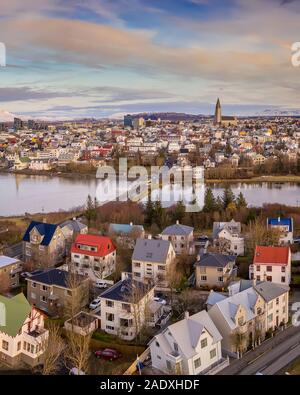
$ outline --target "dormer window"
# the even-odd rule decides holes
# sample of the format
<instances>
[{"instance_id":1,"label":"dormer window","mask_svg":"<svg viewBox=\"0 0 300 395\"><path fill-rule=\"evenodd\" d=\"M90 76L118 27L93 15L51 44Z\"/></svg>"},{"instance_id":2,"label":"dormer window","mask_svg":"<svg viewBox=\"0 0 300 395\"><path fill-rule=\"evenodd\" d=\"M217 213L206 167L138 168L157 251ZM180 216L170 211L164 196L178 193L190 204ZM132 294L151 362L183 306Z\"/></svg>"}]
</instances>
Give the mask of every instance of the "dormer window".
<instances>
[{"instance_id":1,"label":"dormer window","mask_svg":"<svg viewBox=\"0 0 300 395\"><path fill-rule=\"evenodd\" d=\"M244 317L239 317L238 320L238 325L240 326L244 325Z\"/></svg>"}]
</instances>

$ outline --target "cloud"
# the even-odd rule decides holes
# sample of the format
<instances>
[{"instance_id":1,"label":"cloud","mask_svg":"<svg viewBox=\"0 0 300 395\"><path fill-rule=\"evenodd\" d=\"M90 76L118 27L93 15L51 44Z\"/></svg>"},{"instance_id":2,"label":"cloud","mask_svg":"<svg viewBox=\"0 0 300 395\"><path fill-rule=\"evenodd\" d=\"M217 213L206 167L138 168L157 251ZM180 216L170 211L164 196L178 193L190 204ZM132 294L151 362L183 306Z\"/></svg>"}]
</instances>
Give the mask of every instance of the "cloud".
<instances>
[{"instance_id":1,"label":"cloud","mask_svg":"<svg viewBox=\"0 0 300 395\"><path fill-rule=\"evenodd\" d=\"M0 102L22 101L27 100L37 100L71 96L73 95L73 93L67 92L55 92L47 90L39 89L33 89L29 87L4 87L0 89Z\"/></svg>"}]
</instances>

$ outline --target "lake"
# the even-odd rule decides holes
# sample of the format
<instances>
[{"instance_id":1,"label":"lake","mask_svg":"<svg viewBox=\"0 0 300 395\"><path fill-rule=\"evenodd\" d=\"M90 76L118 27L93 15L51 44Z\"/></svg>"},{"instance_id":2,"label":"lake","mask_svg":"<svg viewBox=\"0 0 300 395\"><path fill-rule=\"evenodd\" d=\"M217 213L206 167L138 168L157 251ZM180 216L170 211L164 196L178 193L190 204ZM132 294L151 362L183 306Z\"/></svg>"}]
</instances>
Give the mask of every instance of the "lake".
<instances>
[{"instance_id":1,"label":"lake","mask_svg":"<svg viewBox=\"0 0 300 395\"><path fill-rule=\"evenodd\" d=\"M88 194L94 197L100 182L100 180L82 177L77 179L59 177L37 176L6 174L1 173L0 178L0 216L18 215L22 215L26 212L31 213L65 210L84 205ZM297 206L300 204L300 184L292 183L236 183L231 185L233 191L236 195L240 192L243 193L249 205L256 206L260 206L264 203L279 203ZM210 184L216 196L222 194L224 185L218 184Z\"/></svg>"}]
</instances>

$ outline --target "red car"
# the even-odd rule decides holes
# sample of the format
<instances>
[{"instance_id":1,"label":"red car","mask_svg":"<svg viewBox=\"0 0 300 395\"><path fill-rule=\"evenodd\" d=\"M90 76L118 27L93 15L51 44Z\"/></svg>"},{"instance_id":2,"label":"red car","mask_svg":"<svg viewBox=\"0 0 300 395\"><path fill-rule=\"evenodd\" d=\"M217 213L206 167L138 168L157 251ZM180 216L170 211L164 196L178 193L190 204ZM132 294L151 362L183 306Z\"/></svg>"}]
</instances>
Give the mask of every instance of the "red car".
<instances>
[{"instance_id":1,"label":"red car","mask_svg":"<svg viewBox=\"0 0 300 395\"><path fill-rule=\"evenodd\" d=\"M122 354L116 350L115 349L111 349L108 348L104 349L103 351L103 349L95 351L95 357L98 358L103 358L103 359L112 361L122 357Z\"/></svg>"}]
</instances>

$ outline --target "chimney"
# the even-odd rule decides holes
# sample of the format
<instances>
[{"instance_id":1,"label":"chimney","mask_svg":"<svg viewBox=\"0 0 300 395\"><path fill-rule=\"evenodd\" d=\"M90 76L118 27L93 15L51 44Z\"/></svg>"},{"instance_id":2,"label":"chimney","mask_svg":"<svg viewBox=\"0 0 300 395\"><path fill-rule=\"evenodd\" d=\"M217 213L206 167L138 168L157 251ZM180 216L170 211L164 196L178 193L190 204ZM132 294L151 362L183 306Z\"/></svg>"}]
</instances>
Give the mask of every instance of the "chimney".
<instances>
[{"instance_id":1,"label":"chimney","mask_svg":"<svg viewBox=\"0 0 300 395\"><path fill-rule=\"evenodd\" d=\"M189 312L187 311L185 311L184 316L185 319L188 319L189 317Z\"/></svg>"},{"instance_id":2,"label":"chimney","mask_svg":"<svg viewBox=\"0 0 300 395\"><path fill-rule=\"evenodd\" d=\"M176 220L176 224L179 225L179 220Z\"/></svg>"}]
</instances>

